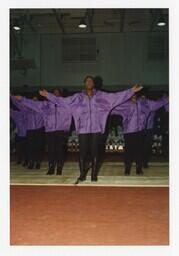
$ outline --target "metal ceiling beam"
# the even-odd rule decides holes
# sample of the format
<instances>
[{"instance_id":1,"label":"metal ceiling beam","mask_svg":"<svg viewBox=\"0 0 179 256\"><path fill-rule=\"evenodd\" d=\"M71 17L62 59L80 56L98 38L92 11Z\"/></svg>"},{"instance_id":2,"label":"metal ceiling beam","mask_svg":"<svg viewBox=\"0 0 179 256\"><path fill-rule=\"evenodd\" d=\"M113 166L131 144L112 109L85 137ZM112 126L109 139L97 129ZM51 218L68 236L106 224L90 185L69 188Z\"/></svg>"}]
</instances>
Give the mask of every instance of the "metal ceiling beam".
<instances>
[{"instance_id":1,"label":"metal ceiling beam","mask_svg":"<svg viewBox=\"0 0 179 256\"><path fill-rule=\"evenodd\" d=\"M150 27L150 32L152 32L153 31L154 25L156 21L156 13L154 13L153 9L150 9L150 13L152 18L152 21Z\"/></svg>"},{"instance_id":2,"label":"metal ceiling beam","mask_svg":"<svg viewBox=\"0 0 179 256\"><path fill-rule=\"evenodd\" d=\"M29 27L32 32L36 33L37 32L35 28L32 24L31 21L33 18L29 13L29 10L27 9L22 17L24 23L26 23L28 27Z\"/></svg>"},{"instance_id":3,"label":"metal ceiling beam","mask_svg":"<svg viewBox=\"0 0 179 256\"><path fill-rule=\"evenodd\" d=\"M123 10L120 10L120 32L121 34L124 30L125 18L125 9L121 9Z\"/></svg>"},{"instance_id":4,"label":"metal ceiling beam","mask_svg":"<svg viewBox=\"0 0 179 256\"><path fill-rule=\"evenodd\" d=\"M25 20L25 21L31 30L32 32L36 33L37 32L35 28L32 24L30 20L26 19L28 20Z\"/></svg>"},{"instance_id":5,"label":"metal ceiling beam","mask_svg":"<svg viewBox=\"0 0 179 256\"><path fill-rule=\"evenodd\" d=\"M94 9L88 9L87 11L87 15L90 29L90 31L92 34L94 30L93 29L93 23Z\"/></svg>"},{"instance_id":6,"label":"metal ceiling beam","mask_svg":"<svg viewBox=\"0 0 179 256\"><path fill-rule=\"evenodd\" d=\"M56 19L59 26L63 33L65 33L64 25L63 24L62 19L57 12L56 9L52 9L54 15Z\"/></svg>"}]
</instances>

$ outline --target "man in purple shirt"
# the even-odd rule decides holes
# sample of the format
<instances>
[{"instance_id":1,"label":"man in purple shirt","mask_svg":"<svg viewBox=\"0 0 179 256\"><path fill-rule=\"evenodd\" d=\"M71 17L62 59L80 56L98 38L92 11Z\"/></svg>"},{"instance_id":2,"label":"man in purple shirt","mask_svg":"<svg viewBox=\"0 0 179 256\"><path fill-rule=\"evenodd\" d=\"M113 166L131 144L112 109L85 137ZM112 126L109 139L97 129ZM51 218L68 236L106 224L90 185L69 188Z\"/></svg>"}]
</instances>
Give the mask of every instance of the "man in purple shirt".
<instances>
[{"instance_id":1,"label":"man in purple shirt","mask_svg":"<svg viewBox=\"0 0 179 256\"><path fill-rule=\"evenodd\" d=\"M142 167L143 157L143 151L144 131L146 126L146 122L149 114L153 111L155 111L163 106L168 103L168 99L165 97L157 101L148 100L141 97L135 94L131 99L113 109L111 114L120 115L123 117L123 128L125 144L125 175L130 175L132 163L134 160L136 163L136 175L143 175Z\"/></svg>"},{"instance_id":2,"label":"man in purple shirt","mask_svg":"<svg viewBox=\"0 0 179 256\"><path fill-rule=\"evenodd\" d=\"M55 168L57 167L56 175L61 175L64 163L65 157L65 152L67 140L67 134L70 128L72 116L68 108L64 106L59 106L58 105L46 100L42 101L35 101L19 96L15 97L20 101L22 105L31 109L38 113L43 117L45 130L47 137L48 152L49 168L47 175L53 175L55 172ZM55 89L53 94L58 97L62 97L62 91Z\"/></svg>"},{"instance_id":3,"label":"man in purple shirt","mask_svg":"<svg viewBox=\"0 0 179 256\"><path fill-rule=\"evenodd\" d=\"M53 94L49 93L45 90L39 92L42 96L47 97L47 99L60 106L63 105L69 108L73 116L76 130L79 135L80 152L79 157L80 175L75 184L86 179L87 172L86 163L88 158L90 157L92 164L91 181L97 181L97 178L99 170L100 157L101 151L102 135L105 131L106 121L108 116L111 109L129 99L135 92L139 91L143 87L136 85L132 88L121 92L113 93L108 93L94 89L94 80L92 76L86 76L84 80L85 88L82 92L78 93L66 98L56 97Z\"/></svg>"},{"instance_id":4,"label":"man in purple shirt","mask_svg":"<svg viewBox=\"0 0 179 256\"><path fill-rule=\"evenodd\" d=\"M157 111L151 111L148 116L146 120L146 123L144 135L143 152L143 166L144 168L148 168L150 166L148 165L152 151L153 133L154 123L156 112ZM148 97L148 91L146 90L147 91L143 91L142 96L143 99L147 99ZM169 103L168 103L163 106L166 112L168 109ZM164 94L167 99L168 97L168 95L166 94Z\"/></svg>"},{"instance_id":5,"label":"man in purple shirt","mask_svg":"<svg viewBox=\"0 0 179 256\"><path fill-rule=\"evenodd\" d=\"M24 111L18 111L11 108L10 111L10 117L12 118L16 125L17 130L16 145L17 156L18 160L17 159L17 164L21 164L21 162L23 166L26 166L27 164L27 143L26 138L27 132L26 121L26 117L23 112Z\"/></svg>"},{"instance_id":6,"label":"man in purple shirt","mask_svg":"<svg viewBox=\"0 0 179 256\"><path fill-rule=\"evenodd\" d=\"M11 96L12 103L21 111L23 112L26 117L27 137L28 158L28 169L32 169L35 167L36 169L40 169L40 164L42 157L43 140L44 126L44 122L42 116L34 111L25 106L18 100L17 100L15 96ZM33 97L34 102L37 101L37 97Z\"/></svg>"},{"instance_id":7,"label":"man in purple shirt","mask_svg":"<svg viewBox=\"0 0 179 256\"><path fill-rule=\"evenodd\" d=\"M152 111L148 116L147 120L146 121L146 125L144 134L144 138L143 153L143 166L144 168L148 168L149 167L148 165L150 157L152 150L152 143L154 122L156 111Z\"/></svg>"}]
</instances>

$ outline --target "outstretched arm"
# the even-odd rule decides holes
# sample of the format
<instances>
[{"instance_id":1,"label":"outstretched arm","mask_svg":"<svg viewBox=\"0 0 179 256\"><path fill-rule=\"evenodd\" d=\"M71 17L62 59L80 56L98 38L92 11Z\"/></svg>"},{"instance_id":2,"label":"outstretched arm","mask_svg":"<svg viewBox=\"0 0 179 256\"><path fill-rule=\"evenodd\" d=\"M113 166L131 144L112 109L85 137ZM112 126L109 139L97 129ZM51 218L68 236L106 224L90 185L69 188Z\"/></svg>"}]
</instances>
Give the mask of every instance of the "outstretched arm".
<instances>
[{"instance_id":1,"label":"outstretched arm","mask_svg":"<svg viewBox=\"0 0 179 256\"><path fill-rule=\"evenodd\" d=\"M164 106L166 112L169 112L169 103Z\"/></svg>"},{"instance_id":2,"label":"outstretched arm","mask_svg":"<svg viewBox=\"0 0 179 256\"><path fill-rule=\"evenodd\" d=\"M67 106L71 105L72 106L74 104L78 103L79 99L78 95L80 94L77 93L71 96L65 97L58 97L53 94L48 92L49 91L44 90L40 90L39 93L42 96L47 98L47 99L55 104L59 105L60 106Z\"/></svg>"},{"instance_id":3,"label":"outstretched arm","mask_svg":"<svg viewBox=\"0 0 179 256\"><path fill-rule=\"evenodd\" d=\"M10 98L12 102L14 105L15 106L20 110L23 111L27 111L27 107L26 107L22 104L20 100L20 99L23 97L19 95L17 96L12 96L11 94Z\"/></svg>"},{"instance_id":4,"label":"outstretched arm","mask_svg":"<svg viewBox=\"0 0 179 256\"><path fill-rule=\"evenodd\" d=\"M43 101L35 101L30 99L24 98L26 97L21 97L19 100L24 106L33 110L41 114L43 114L43 109L45 102Z\"/></svg>"},{"instance_id":5,"label":"outstretched arm","mask_svg":"<svg viewBox=\"0 0 179 256\"><path fill-rule=\"evenodd\" d=\"M110 115L121 115L123 118L126 114L127 116L128 111L131 106L131 104L134 104L130 101L132 100L129 100L125 102L126 103L121 104L114 108L112 110L110 113Z\"/></svg>"},{"instance_id":6,"label":"outstretched arm","mask_svg":"<svg viewBox=\"0 0 179 256\"><path fill-rule=\"evenodd\" d=\"M106 93L104 97L105 97L105 100L107 100L109 104L110 109L111 109L121 104L122 104L131 98L134 94L136 92L140 91L143 87L139 85L134 85L131 89L125 90L121 92L111 93Z\"/></svg>"},{"instance_id":7,"label":"outstretched arm","mask_svg":"<svg viewBox=\"0 0 179 256\"><path fill-rule=\"evenodd\" d=\"M155 101L153 100L147 100L148 105L150 109L150 111L155 111L168 104L169 102L167 97L163 97L160 99Z\"/></svg>"}]
</instances>

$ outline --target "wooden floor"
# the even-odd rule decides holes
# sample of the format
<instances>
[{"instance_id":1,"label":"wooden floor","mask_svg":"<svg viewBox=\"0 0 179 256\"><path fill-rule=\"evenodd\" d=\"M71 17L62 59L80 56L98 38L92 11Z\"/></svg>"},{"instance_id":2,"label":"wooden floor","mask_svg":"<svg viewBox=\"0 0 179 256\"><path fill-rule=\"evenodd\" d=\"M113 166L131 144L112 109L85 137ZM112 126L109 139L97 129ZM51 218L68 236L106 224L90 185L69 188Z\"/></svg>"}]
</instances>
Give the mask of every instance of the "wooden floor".
<instances>
[{"instance_id":1,"label":"wooden floor","mask_svg":"<svg viewBox=\"0 0 179 256\"><path fill-rule=\"evenodd\" d=\"M11 185L11 203L10 207L11 211L11 230L10 235L11 245L169 245L169 189L166 187L161 188L153 187L142 187L138 188L134 187L108 187L80 186L24 186Z\"/></svg>"},{"instance_id":2,"label":"wooden floor","mask_svg":"<svg viewBox=\"0 0 179 256\"><path fill-rule=\"evenodd\" d=\"M168 186L169 182L169 166L168 162L154 162L150 163L150 168L144 170L144 176L136 176L135 169L134 165L132 169L131 176L124 176L124 167L122 162L107 161L103 163L99 174L99 178L97 183L91 183L90 178L90 174L91 170L89 170L88 176L86 181L78 186L82 185L99 186L160 186ZM16 164L15 162L11 162L11 184L18 185L25 185L29 184L40 185L46 184L47 185L73 185L79 175L79 167L78 162L67 161L64 166L63 172L63 176L58 176L54 175L50 176L46 174L48 167L47 162L43 162L40 170L28 170L28 169Z\"/></svg>"}]
</instances>

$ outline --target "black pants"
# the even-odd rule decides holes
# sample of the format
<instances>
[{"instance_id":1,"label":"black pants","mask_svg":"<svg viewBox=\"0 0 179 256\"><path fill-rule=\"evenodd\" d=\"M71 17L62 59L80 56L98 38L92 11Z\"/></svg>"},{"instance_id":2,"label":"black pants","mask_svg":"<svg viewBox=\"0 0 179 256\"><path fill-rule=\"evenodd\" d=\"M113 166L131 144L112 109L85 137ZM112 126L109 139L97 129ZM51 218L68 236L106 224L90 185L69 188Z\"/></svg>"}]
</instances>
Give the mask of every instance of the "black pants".
<instances>
[{"instance_id":1,"label":"black pants","mask_svg":"<svg viewBox=\"0 0 179 256\"><path fill-rule=\"evenodd\" d=\"M63 166L66 157L67 147L67 133L66 133L63 131L55 131L53 132L48 132L47 135L48 154L48 156L49 163L57 163Z\"/></svg>"},{"instance_id":2,"label":"black pants","mask_svg":"<svg viewBox=\"0 0 179 256\"><path fill-rule=\"evenodd\" d=\"M29 163L30 161L40 163L42 159L42 155L43 153L45 140L44 139L44 128L39 128L41 129L29 130L27 132L27 137L28 155L28 159Z\"/></svg>"},{"instance_id":3,"label":"black pants","mask_svg":"<svg viewBox=\"0 0 179 256\"><path fill-rule=\"evenodd\" d=\"M136 173L141 173L142 171L143 147L143 143L144 133L145 132L141 131L140 132L124 134L125 146L125 171L126 173L130 173L132 162L135 161L136 165Z\"/></svg>"},{"instance_id":4,"label":"black pants","mask_svg":"<svg viewBox=\"0 0 179 256\"><path fill-rule=\"evenodd\" d=\"M19 162L19 163L27 161L27 138L25 137L17 136L16 140L16 144L17 158L17 162Z\"/></svg>"},{"instance_id":5,"label":"black pants","mask_svg":"<svg viewBox=\"0 0 179 256\"><path fill-rule=\"evenodd\" d=\"M101 134L101 138L102 136L101 141L101 158L100 156L101 166L103 162L105 157L106 146L106 142L108 137L108 133L103 133L105 134Z\"/></svg>"},{"instance_id":6,"label":"black pants","mask_svg":"<svg viewBox=\"0 0 179 256\"><path fill-rule=\"evenodd\" d=\"M90 133L86 134L79 134L79 144L80 150L79 155L80 175L81 178L85 178L87 174L88 168L87 170L87 165L91 160L92 164L92 171L91 175L92 179L97 177L99 170L100 165L101 151L103 140L103 135L100 133Z\"/></svg>"},{"instance_id":7,"label":"black pants","mask_svg":"<svg viewBox=\"0 0 179 256\"><path fill-rule=\"evenodd\" d=\"M147 129L146 131L145 129L144 135L143 150L143 166L146 167L148 166L148 163L151 155L152 149L152 145L153 133L153 129Z\"/></svg>"},{"instance_id":8,"label":"black pants","mask_svg":"<svg viewBox=\"0 0 179 256\"><path fill-rule=\"evenodd\" d=\"M162 134L163 136L162 149L163 155L168 157L169 155L169 134L165 132L165 133Z\"/></svg>"}]
</instances>

